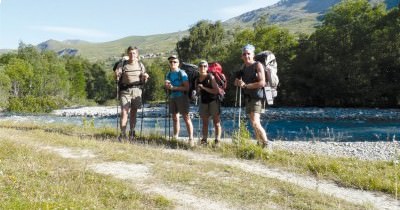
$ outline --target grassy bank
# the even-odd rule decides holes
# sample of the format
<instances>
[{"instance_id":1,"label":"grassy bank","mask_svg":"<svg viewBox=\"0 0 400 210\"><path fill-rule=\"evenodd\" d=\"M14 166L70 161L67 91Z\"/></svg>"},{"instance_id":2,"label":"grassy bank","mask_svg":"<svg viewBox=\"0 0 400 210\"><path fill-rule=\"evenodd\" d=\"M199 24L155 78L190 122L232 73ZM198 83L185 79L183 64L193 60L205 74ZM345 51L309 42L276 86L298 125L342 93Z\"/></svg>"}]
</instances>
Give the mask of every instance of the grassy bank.
<instances>
[{"instance_id":1,"label":"grassy bank","mask_svg":"<svg viewBox=\"0 0 400 210\"><path fill-rule=\"evenodd\" d=\"M187 149L186 144L175 141L168 143L160 137L153 136L142 142L146 144L122 144L114 142L115 136L115 129L95 129L89 125L83 127L52 125L12 125L8 123L0 123L1 133L11 133L13 136L0 136L0 159L2 166L2 182L6 185L5 191L1 190L4 207L11 207L20 203L34 204L38 206L53 205L57 207L76 206L105 206L112 207L120 205L124 207L130 203L135 203L152 208L172 208L173 202L160 195L154 194L148 197L133 186L128 186L122 181L94 173L85 167L93 160L78 161L63 159L51 153L37 153L36 149L30 145L49 145L63 147L68 147L92 150L97 156L95 161L122 161L130 163L151 165L151 170L153 178L150 182L162 183L180 188L189 188L197 195L201 197L208 197L212 195L213 199L221 200L232 206L244 206L256 209L278 207L322 209L334 208L339 206L343 209L360 209L368 208L368 204L361 206L350 204L342 200L321 194L316 191L302 188L292 184L247 173L237 168L208 162L194 161L178 154L165 154L159 150L166 147ZM396 193L399 189L399 178L398 167L394 162L372 161L363 161L347 158L336 158L325 156L295 153L288 151L277 151L269 152L247 142L245 134L236 144L225 144L217 150L211 147L197 147L191 150L199 154L217 154L227 157L235 157L253 160L271 166L302 174L310 174L320 179L332 180L341 185L360 189L385 192L396 198ZM49 202L54 199L45 189L54 189L57 199L65 198L63 202ZM101 196L106 194L116 193L110 201ZM71 195L79 189L82 195ZM61 186L55 189L49 185ZM104 189L98 190L102 186L108 186ZM14 170L13 165L19 165ZM21 180L33 180L28 182Z\"/></svg>"}]
</instances>

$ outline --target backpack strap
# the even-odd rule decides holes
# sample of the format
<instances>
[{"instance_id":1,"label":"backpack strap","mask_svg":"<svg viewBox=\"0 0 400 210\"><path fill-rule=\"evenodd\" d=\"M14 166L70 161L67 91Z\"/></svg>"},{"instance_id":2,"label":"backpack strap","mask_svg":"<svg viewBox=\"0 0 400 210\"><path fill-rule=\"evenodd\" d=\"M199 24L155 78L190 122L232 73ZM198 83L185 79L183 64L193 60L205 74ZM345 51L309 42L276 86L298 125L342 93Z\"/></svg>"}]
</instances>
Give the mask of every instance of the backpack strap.
<instances>
[{"instance_id":1,"label":"backpack strap","mask_svg":"<svg viewBox=\"0 0 400 210\"><path fill-rule=\"evenodd\" d=\"M183 78L182 80L183 76L182 74L183 74L181 69L179 69L179 79L183 84Z\"/></svg>"},{"instance_id":2,"label":"backpack strap","mask_svg":"<svg viewBox=\"0 0 400 210\"><path fill-rule=\"evenodd\" d=\"M144 65L143 63L139 61L139 65L141 70L141 73L145 73L144 68L145 70Z\"/></svg>"}]
</instances>

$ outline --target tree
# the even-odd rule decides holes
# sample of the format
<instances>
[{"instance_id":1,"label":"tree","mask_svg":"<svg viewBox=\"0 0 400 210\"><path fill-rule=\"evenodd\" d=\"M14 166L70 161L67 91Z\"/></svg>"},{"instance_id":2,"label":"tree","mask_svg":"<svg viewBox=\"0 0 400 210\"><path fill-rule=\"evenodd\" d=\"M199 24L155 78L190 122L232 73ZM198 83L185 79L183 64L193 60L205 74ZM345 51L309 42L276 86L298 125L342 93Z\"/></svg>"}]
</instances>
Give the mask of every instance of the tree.
<instances>
[{"instance_id":1,"label":"tree","mask_svg":"<svg viewBox=\"0 0 400 210\"><path fill-rule=\"evenodd\" d=\"M67 58L66 59L66 69L69 75L69 79L68 79L70 84L69 89L69 98L75 100L80 101L87 98L86 89L86 83L85 70L86 64L84 60L78 57L69 57Z\"/></svg>"},{"instance_id":2,"label":"tree","mask_svg":"<svg viewBox=\"0 0 400 210\"><path fill-rule=\"evenodd\" d=\"M145 93L144 100L147 101L149 100L154 101L164 101L166 96L164 87L163 86L166 74L169 69L169 67L166 62L161 60L162 59L157 58L152 62L145 63L147 73L148 73L150 77L149 80L145 86Z\"/></svg>"},{"instance_id":3,"label":"tree","mask_svg":"<svg viewBox=\"0 0 400 210\"><path fill-rule=\"evenodd\" d=\"M29 93L31 85L32 85L31 81L33 76L33 70L31 65L24 60L17 58L13 58L8 62L10 63L5 66L5 74L7 75L11 82L11 87L12 95L16 97L23 96Z\"/></svg>"},{"instance_id":4,"label":"tree","mask_svg":"<svg viewBox=\"0 0 400 210\"><path fill-rule=\"evenodd\" d=\"M0 67L0 108L4 108L7 107L8 103L8 100L10 96L11 86L11 81L7 74L4 71L3 67Z\"/></svg>"},{"instance_id":5,"label":"tree","mask_svg":"<svg viewBox=\"0 0 400 210\"><path fill-rule=\"evenodd\" d=\"M222 40L224 39L224 30L220 21L213 23L209 21L203 20L197 23L189 29L189 36L181 39L177 44L177 51L179 56L181 60L188 62L193 62L197 59L205 59L210 60L214 59L218 56L219 50L221 47Z\"/></svg>"},{"instance_id":6,"label":"tree","mask_svg":"<svg viewBox=\"0 0 400 210\"><path fill-rule=\"evenodd\" d=\"M296 84L299 88L295 91L300 94L295 98L307 98L309 105L326 106L370 106L377 103L380 92L379 88L373 88L377 80L373 79L375 74L380 71L376 67L376 55L381 54L377 49L371 46L374 41L373 35L378 25L381 18L384 17L386 12L383 5L372 7L367 0L346 0L336 5L326 14L322 24L308 39L302 39L302 49L297 50L297 56L294 63L299 78L295 80Z\"/></svg>"},{"instance_id":7,"label":"tree","mask_svg":"<svg viewBox=\"0 0 400 210\"><path fill-rule=\"evenodd\" d=\"M90 75L86 75L86 87L87 97L88 99L92 99L96 102L99 103L103 103L107 101L109 99L113 98L115 91L113 91L113 80L109 79L109 76L105 70L103 65L96 63L91 65L89 69Z\"/></svg>"}]
</instances>

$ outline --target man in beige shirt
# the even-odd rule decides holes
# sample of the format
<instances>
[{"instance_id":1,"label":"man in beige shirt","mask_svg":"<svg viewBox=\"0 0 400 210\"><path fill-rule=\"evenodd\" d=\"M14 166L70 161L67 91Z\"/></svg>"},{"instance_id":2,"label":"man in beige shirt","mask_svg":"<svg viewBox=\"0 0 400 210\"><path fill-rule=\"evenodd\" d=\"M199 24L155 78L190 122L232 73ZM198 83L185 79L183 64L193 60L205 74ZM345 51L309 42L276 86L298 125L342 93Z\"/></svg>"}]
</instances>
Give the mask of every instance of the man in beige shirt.
<instances>
[{"instance_id":1,"label":"man in beige shirt","mask_svg":"<svg viewBox=\"0 0 400 210\"><path fill-rule=\"evenodd\" d=\"M128 58L127 60L123 59L118 66L114 68L115 76L118 81L119 91L119 95L121 110L121 119L120 117L121 133L119 137L118 136L119 142L127 138L126 133L128 114L130 110L130 120L129 141L134 140L135 136L135 131L137 111L142 105L142 92L143 86L148 80L149 76L146 72L144 65L139 61L139 52L137 48L129 46L127 49Z\"/></svg>"}]
</instances>

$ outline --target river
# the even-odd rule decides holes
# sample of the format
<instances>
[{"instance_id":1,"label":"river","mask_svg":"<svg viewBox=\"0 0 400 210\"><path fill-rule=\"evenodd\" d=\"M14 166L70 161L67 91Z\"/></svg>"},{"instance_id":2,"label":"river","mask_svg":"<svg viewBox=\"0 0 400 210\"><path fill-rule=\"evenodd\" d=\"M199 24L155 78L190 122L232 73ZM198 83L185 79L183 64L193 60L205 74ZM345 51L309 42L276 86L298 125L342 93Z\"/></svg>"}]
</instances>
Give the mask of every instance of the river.
<instances>
[{"instance_id":1,"label":"river","mask_svg":"<svg viewBox=\"0 0 400 210\"><path fill-rule=\"evenodd\" d=\"M301 140L308 141L312 140L333 141L388 141L399 140L400 134L400 109L361 109L339 108L270 108L261 116L263 125L266 129L270 139L291 140ZM95 127L102 127L106 126L117 127L116 119L117 107L83 107L79 108L56 110L52 114L38 115L33 115L6 113L1 113L0 118L1 121L10 121L15 123L22 122L57 123L81 125L85 122L93 123ZM147 106L144 110L143 123L143 133L157 133L164 136L165 129L165 125L169 126L164 107L151 107ZM222 115L223 137L228 138L232 135L232 131L236 129L238 124L239 108L222 108ZM191 114L194 127L195 137L200 133L199 121L196 107L191 107ZM138 114L136 130L140 130L142 119L140 110ZM186 129L183 121L181 118L181 136L186 136ZM247 120L243 108L241 114L241 119ZM210 120L209 130L212 132L212 124ZM251 127L247 125L250 131L252 131Z\"/></svg>"}]
</instances>

